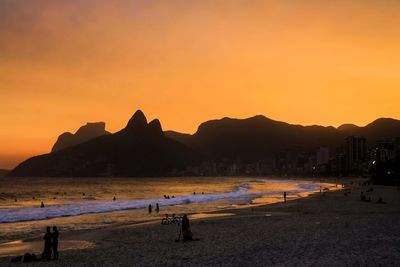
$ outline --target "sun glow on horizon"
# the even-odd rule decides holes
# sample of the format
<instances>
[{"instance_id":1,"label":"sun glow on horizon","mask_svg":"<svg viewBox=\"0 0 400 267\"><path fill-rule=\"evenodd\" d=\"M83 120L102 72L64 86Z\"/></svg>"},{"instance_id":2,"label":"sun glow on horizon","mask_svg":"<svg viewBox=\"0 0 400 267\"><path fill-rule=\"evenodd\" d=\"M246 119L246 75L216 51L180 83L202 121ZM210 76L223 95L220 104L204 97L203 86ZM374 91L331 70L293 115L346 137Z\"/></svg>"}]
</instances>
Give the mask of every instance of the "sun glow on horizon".
<instances>
[{"instance_id":1,"label":"sun glow on horizon","mask_svg":"<svg viewBox=\"0 0 400 267\"><path fill-rule=\"evenodd\" d=\"M88 121L105 121L107 130L114 132L122 128L136 109L141 108L149 119L159 118L164 129L193 133L201 122L226 116L244 118L260 114L276 120L305 125L317 124L338 126L344 123L354 123L362 126L380 117L400 118L400 54L397 49L400 45L400 5L398 1L381 1L357 0L328 2L312 0L290 1L109 1L37 1L5 0L0 3L0 119L2 123L0 134L0 168L15 166L18 162L31 155L47 153L59 134L66 131L75 131Z\"/></svg>"}]
</instances>

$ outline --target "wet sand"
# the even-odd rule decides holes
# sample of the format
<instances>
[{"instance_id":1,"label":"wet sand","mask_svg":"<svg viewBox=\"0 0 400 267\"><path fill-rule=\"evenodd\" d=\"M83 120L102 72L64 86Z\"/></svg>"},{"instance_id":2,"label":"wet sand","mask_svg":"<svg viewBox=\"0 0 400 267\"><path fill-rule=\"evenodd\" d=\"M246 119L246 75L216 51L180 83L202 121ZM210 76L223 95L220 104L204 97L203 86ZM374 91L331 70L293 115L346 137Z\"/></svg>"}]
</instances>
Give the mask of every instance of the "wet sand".
<instances>
[{"instance_id":1,"label":"wet sand","mask_svg":"<svg viewBox=\"0 0 400 267\"><path fill-rule=\"evenodd\" d=\"M14 256L22 255L28 252L31 253L35 253L39 258L44 248L43 247L44 245L42 240L30 241L18 240L16 241L8 242L0 244L0 257L9 256L11 255ZM59 250L64 251L74 249L84 249L91 248L95 247L95 243L82 240L64 240L60 244Z\"/></svg>"},{"instance_id":2,"label":"wet sand","mask_svg":"<svg viewBox=\"0 0 400 267\"><path fill-rule=\"evenodd\" d=\"M56 262L32 262L31 266L203 266L342 266L348 265L365 266L400 266L400 189L395 187L371 186L350 186L351 194L344 195L344 191L318 193L311 197L291 200L286 203L278 203L243 209L235 209L223 212L228 214L211 217L200 216L191 221L193 234L201 241L185 242L175 242L179 232L177 226L154 223L114 226L96 230L61 233L60 243L64 240L78 240L93 243L96 247L81 249L67 250L60 252L60 260ZM372 197L372 202L360 202L360 193L371 187L375 188L373 192L367 194ZM18 266L23 264L10 264L10 257L2 257L0 261L1 266ZM374 202L381 196L388 204L378 204Z\"/></svg>"}]
</instances>

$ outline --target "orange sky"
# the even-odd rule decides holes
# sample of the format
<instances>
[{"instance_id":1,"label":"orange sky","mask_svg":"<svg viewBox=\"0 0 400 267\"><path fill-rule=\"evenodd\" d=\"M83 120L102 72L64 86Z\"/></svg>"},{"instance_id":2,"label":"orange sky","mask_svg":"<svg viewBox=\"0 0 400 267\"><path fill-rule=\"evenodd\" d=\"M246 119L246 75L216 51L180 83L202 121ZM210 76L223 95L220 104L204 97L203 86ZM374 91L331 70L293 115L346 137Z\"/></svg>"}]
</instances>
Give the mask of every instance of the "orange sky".
<instances>
[{"instance_id":1,"label":"orange sky","mask_svg":"<svg viewBox=\"0 0 400 267\"><path fill-rule=\"evenodd\" d=\"M226 116L242 118L260 114L274 119L301 124L339 125L348 122L364 125L379 117L400 118L400 7L399 1L343 0L334 1L300 0L253 1L217 0L144 1L78 0L43 1L1 0L0 8L0 166L9 168L29 156L48 152L59 134L65 131L72 131L89 121L105 121L108 130L113 132L122 128L136 109L141 108L149 118L160 118L164 129L193 133L202 121Z\"/></svg>"}]
</instances>

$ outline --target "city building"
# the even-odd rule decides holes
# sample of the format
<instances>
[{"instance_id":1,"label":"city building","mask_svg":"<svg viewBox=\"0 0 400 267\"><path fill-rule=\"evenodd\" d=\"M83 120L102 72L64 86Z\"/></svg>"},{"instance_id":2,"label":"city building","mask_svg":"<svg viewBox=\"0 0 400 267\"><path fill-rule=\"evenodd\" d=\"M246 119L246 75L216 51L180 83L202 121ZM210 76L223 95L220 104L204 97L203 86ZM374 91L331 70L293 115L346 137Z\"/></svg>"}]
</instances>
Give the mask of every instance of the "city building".
<instances>
[{"instance_id":1,"label":"city building","mask_svg":"<svg viewBox=\"0 0 400 267\"><path fill-rule=\"evenodd\" d=\"M317 150L316 157L317 161L317 165L324 165L329 163L330 154L329 153L329 148L325 147L321 147Z\"/></svg>"},{"instance_id":2,"label":"city building","mask_svg":"<svg viewBox=\"0 0 400 267\"><path fill-rule=\"evenodd\" d=\"M366 138L362 137L358 137L350 136L346 138L345 152L346 160L346 168L348 172L356 172L361 171L366 160L366 153L367 155L366 146Z\"/></svg>"}]
</instances>

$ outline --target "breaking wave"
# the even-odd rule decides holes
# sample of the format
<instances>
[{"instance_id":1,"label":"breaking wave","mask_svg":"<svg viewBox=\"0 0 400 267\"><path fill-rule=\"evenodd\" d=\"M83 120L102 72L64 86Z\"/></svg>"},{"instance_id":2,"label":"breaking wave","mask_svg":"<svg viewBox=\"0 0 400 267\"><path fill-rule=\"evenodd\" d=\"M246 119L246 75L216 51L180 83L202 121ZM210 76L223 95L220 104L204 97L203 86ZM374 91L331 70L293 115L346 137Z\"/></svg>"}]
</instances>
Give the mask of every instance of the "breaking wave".
<instances>
[{"instance_id":1,"label":"breaking wave","mask_svg":"<svg viewBox=\"0 0 400 267\"><path fill-rule=\"evenodd\" d=\"M70 204L48 206L44 208L10 208L0 209L0 223L5 223L40 220L55 218L59 217L74 216L92 213L102 213L116 211L135 209L142 209L148 207L149 204L155 205L157 202L161 206L172 206L193 203L200 203L218 200L244 198L251 200L253 198L266 195L279 194L284 191L254 192L248 192L251 187L249 184L244 184L233 191L219 194L202 194L178 196L170 199L161 198L153 199L131 200L101 201L87 201ZM320 187L318 186L320 185L301 183L297 185L302 189L297 190L287 191L290 194L313 191Z\"/></svg>"}]
</instances>

